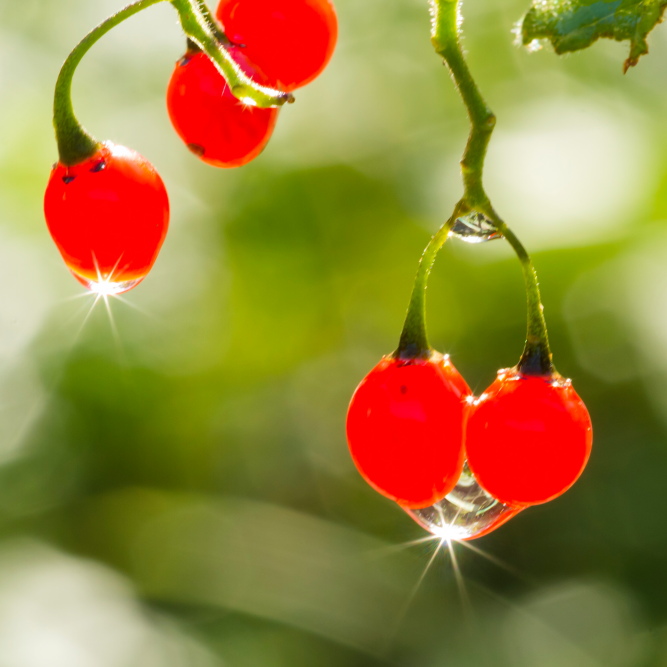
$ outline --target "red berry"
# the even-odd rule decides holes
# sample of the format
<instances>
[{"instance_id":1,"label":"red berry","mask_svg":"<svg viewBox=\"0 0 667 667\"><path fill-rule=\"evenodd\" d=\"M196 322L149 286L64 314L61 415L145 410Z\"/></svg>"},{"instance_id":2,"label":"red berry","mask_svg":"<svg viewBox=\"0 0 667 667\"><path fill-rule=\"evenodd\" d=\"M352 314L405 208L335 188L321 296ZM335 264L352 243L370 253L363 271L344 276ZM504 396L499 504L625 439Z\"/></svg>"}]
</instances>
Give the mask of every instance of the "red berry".
<instances>
[{"instance_id":1,"label":"red berry","mask_svg":"<svg viewBox=\"0 0 667 667\"><path fill-rule=\"evenodd\" d=\"M472 392L448 358L434 351L429 359L398 359L391 356L384 357L359 385L352 398L347 417L347 437L352 457L360 473L377 491L407 508L417 509L433 505L453 489L462 471L463 463L463 431L468 398Z\"/></svg>"},{"instance_id":2,"label":"red berry","mask_svg":"<svg viewBox=\"0 0 667 667\"><path fill-rule=\"evenodd\" d=\"M557 375L541 376L524 375L515 369L500 371L496 380L475 403L468 421L466 437L466 450L468 463L479 483L487 492L505 504L518 507L544 503L564 493L579 477L589 458L592 442L592 427L588 411L569 381Z\"/></svg>"},{"instance_id":3,"label":"red berry","mask_svg":"<svg viewBox=\"0 0 667 667\"><path fill-rule=\"evenodd\" d=\"M224 28L226 36L235 44L242 46L245 54L268 78L267 85L286 91L291 91L308 83L318 76L327 64L333 53L337 38L337 19L334 7L329 0L221 0L217 9L217 16Z\"/></svg>"},{"instance_id":4,"label":"red berry","mask_svg":"<svg viewBox=\"0 0 667 667\"><path fill-rule=\"evenodd\" d=\"M45 194L44 207L48 228L65 262L76 278L88 288L99 293L116 294L132 288L142 280L152 267L167 232L169 213L168 197L163 183L153 166L144 158L133 150L106 141L93 156L73 166L56 164L51 173Z\"/></svg>"},{"instance_id":5,"label":"red berry","mask_svg":"<svg viewBox=\"0 0 667 667\"><path fill-rule=\"evenodd\" d=\"M258 108L245 104L233 95L225 79L206 55L200 52L186 54L177 64L171 78L167 93L167 107L174 128L190 150L207 163L219 167L237 167L247 163L259 155L266 145L274 129L278 112L277 108ZM261 84L265 82L237 49L230 49L235 60L247 74Z\"/></svg>"}]
</instances>

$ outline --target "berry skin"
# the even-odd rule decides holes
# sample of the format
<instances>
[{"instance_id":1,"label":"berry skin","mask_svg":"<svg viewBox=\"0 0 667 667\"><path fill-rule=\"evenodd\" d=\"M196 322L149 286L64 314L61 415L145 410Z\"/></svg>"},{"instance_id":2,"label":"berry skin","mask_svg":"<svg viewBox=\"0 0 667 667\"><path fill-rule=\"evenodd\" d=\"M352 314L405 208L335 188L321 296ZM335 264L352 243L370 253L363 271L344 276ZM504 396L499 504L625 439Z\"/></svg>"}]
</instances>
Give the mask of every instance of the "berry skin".
<instances>
[{"instance_id":1,"label":"berry skin","mask_svg":"<svg viewBox=\"0 0 667 667\"><path fill-rule=\"evenodd\" d=\"M232 94L227 82L207 56L201 52L192 52L186 54L177 64L170 81L167 93L167 105L170 118L175 130L191 151L208 164L219 167L237 167L247 163L259 155L266 145L274 129L278 112L278 108L257 108L243 103ZM238 49L230 48L232 56L245 72L261 85L266 81L255 71Z\"/></svg>"},{"instance_id":2,"label":"berry skin","mask_svg":"<svg viewBox=\"0 0 667 667\"><path fill-rule=\"evenodd\" d=\"M267 85L288 92L305 85L317 77L326 66L334 51L338 30L335 10L330 0L220 0L216 14L223 26L226 35L233 43L241 47L249 60L263 71L267 78Z\"/></svg>"},{"instance_id":3,"label":"berry skin","mask_svg":"<svg viewBox=\"0 0 667 667\"><path fill-rule=\"evenodd\" d=\"M134 287L143 279L152 267L167 232L169 213L168 196L162 180L151 164L134 150L105 141L93 156L73 166L56 164L51 173L45 194L44 207L47 226L66 264L79 282L93 291L106 294L118 294Z\"/></svg>"},{"instance_id":4,"label":"berry skin","mask_svg":"<svg viewBox=\"0 0 667 667\"><path fill-rule=\"evenodd\" d=\"M373 488L405 508L416 509L432 506L453 489L462 471L464 456L463 439L464 423L471 391L448 357L434 351L429 359L403 359L387 356L364 378L353 395L347 415L347 437L352 458L360 473Z\"/></svg>"},{"instance_id":5,"label":"berry skin","mask_svg":"<svg viewBox=\"0 0 667 667\"><path fill-rule=\"evenodd\" d=\"M524 375L515 368L498 372L498 377L475 403L468 420L466 439L466 449L468 464L481 486L490 494L505 504L516 507L524 507L547 502L559 496L572 486L582 472L589 458L592 442L592 427L588 411L569 381L556 374L545 376Z\"/></svg>"}]
</instances>

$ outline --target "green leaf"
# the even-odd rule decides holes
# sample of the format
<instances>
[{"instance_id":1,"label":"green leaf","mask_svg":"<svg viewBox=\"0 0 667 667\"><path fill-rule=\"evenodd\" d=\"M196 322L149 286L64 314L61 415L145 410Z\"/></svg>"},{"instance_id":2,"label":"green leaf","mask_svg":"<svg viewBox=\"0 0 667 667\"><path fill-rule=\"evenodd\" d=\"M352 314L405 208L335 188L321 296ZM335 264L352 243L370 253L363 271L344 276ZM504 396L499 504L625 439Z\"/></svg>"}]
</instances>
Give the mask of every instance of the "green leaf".
<instances>
[{"instance_id":1,"label":"green leaf","mask_svg":"<svg viewBox=\"0 0 667 667\"><path fill-rule=\"evenodd\" d=\"M647 35L661 20L667 4L667 0L533 0L532 6L523 19L521 26L521 38L524 45L530 44L533 40L548 39L558 54L586 48L599 38L608 38L620 41L629 40L631 44L630 53L624 65L624 71L637 64L640 57L648 52Z\"/></svg>"}]
</instances>

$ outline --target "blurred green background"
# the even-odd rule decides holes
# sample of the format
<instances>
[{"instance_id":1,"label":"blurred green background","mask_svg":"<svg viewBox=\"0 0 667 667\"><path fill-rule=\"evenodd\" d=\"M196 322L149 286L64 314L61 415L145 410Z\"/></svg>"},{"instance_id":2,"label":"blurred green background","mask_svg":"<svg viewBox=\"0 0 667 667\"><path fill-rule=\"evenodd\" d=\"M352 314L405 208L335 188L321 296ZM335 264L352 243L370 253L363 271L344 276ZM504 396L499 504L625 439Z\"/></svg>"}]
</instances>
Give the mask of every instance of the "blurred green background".
<instances>
[{"instance_id":1,"label":"blurred green background","mask_svg":"<svg viewBox=\"0 0 667 667\"><path fill-rule=\"evenodd\" d=\"M170 5L156 6L117 29L92 50L75 79L75 104L80 118L95 135L133 147L154 162L171 192L172 226L157 264L142 286L109 304L112 317L71 279L47 233L42 214L43 189L56 153L51 124L51 96L60 63L82 35L121 5L121 0L0 0L0 667L468 667L613 667L667 665L667 67L667 30L659 27L650 38L651 54L625 76L620 73L628 46L607 42L560 60L547 49L531 55L513 45L512 29L528 0L465 0L465 43L473 69L499 121L488 159L487 186L497 208L531 250L539 273L556 363L588 404L596 430L593 456L580 482L560 500L525 512L494 534L455 550L460 578L449 554L438 554L426 574L436 543L406 544L425 535L408 516L368 488L351 464L344 439L345 410L354 387L379 358L395 348L420 252L461 194L458 164L468 124L449 77L430 47L427 0L337 0L341 40L329 69L281 112L275 136L259 160L237 171L217 171L198 162L171 131L164 104L165 85L185 45ZM515 364L522 349L525 316L520 267L501 242L471 248L453 241L441 254L429 288L429 326L433 345L449 354L475 391L481 392L501 367Z\"/></svg>"}]
</instances>

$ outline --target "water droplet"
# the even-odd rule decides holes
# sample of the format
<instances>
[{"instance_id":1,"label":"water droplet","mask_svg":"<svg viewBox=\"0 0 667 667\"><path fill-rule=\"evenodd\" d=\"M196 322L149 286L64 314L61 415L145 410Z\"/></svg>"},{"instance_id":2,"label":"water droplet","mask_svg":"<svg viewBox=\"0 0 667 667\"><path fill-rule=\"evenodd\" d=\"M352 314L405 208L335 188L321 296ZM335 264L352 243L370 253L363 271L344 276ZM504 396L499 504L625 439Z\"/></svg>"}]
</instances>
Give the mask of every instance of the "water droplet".
<instances>
[{"instance_id":1,"label":"water droplet","mask_svg":"<svg viewBox=\"0 0 667 667\"><path fill-rule=\"evenodd\" d=\"M476 538L488 533L504 524L522 509L508 506L500 502L487 493L477 482L466 464L456 486L443 500L430 507L416 510L404 510L420 525L435 536L448 540L464 540Z\"/></svg>"},{"instance_id":2,"label":"water droplet","mask_svg":"<svg viewBox=\"0 0 667 667\"><path fill-rule=\"evenodd\" d=\"M69 184L74 181L76 177L74 176L64 176L63 175L62 180L66 185Z\"/></svg>"},{"instance_id":3,"label":"water droplet","mask_svg":"<svg viewBox=\"0 0 667 667\"><path fill-rule=\"evenodd\" d=\"M115 296L123 293L135 287L142 281L144 276L135 279L123 281L114 281L110 279L102 278L98 280L93 280L77 273L70 268L70 270L76 279L89 290L93 293L100 296Z\"/></svg>"},{"instance_id":4,"label":"water droplet","mask_svg":"<svg viewBox=\"0 0 667 667\"><path fill-rule=\"evenodd\" d=\"M497 239L502 238L502 236L492 221L480 212L474 211L457 219L451 229L449 235L467 243L480 243Z\"/></svg>"},{"instance_id":5,"label":"water droplet","mask_svg":"<svg viewBox=\"0 0 667 667\"><path fill-rule=\"evenodd\" d=\"M531 53L539 52L543 47L543 40L535 39L526 45L526 49Z\"/></svg>"},{"instance_id":6,"label":"water droplet","mask_svg":"<svg viewBox=\"0 0 667 667\"><path fill-rule=\"evenodd\" d=\"M99 160L90 170L91 173L97 173L103 171L106 167L106 162L103 160Z\"/></svg>"}]
</instances>

